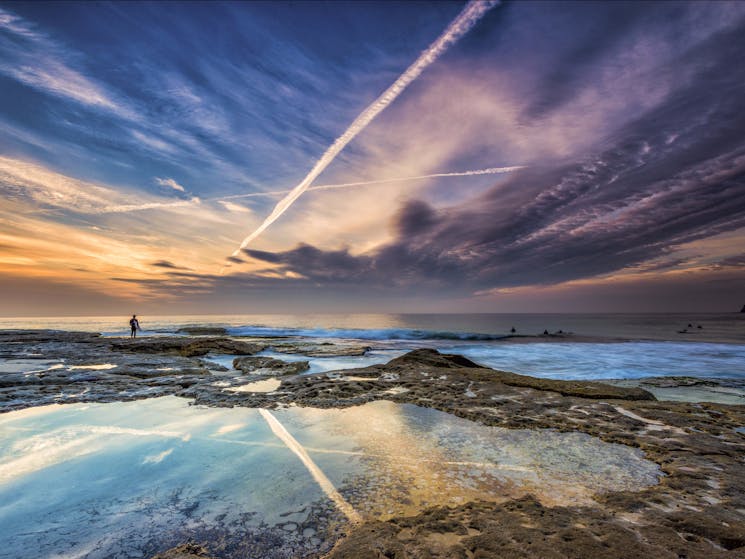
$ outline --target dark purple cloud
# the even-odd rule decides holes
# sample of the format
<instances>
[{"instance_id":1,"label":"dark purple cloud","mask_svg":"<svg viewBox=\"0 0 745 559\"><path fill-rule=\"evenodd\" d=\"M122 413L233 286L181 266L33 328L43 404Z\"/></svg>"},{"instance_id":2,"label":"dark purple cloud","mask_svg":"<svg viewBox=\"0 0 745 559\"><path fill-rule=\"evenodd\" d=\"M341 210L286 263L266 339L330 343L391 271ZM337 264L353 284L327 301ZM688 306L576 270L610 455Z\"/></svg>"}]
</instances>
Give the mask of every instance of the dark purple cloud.
<instances>
[{"instance_id":1,"label":"dark purple cloud","mask_svg":"<svg viewBox=\"0 0 745 559\"><path fill-rule=\"evenodd\" d=\"M681 80L655 107L629 116L623 124L608 132L603 141L591 150L563 161L537 162L481 196L459 205L435 209L422 200L410 200L401 207L393 224L396 240L364 255L352 255L345 249L329 251L306 245L276 253L247 250L248 255L304 277L318 285L363 284L425 289L477 289L556 283L607 274L668 255L682 244L745 227L745 64L745 25L742 21L671 58L659 68L661 73L680 72ZM554 91L528 109L525 118L540 118L561 108L564 93ZM559 82L570 85L582 79L581 69L568 68L577 62L571 56L563 62L566 72L579 72L570 79L563 77ZM632 25L637 19L633 13L622 24Z\"/></svg>"},{"instance_id":2,"label":"dark purple cloud","mask_svg":"<svg viewBox=\"0 0 745 559\"><path fill-rule=\"evenodd\" d=\"M172 269L179 269L180 267L169 261L165 260L159 260L154 262L150 263L151 266L156 267Z\"/></svg>"}]
</instances>

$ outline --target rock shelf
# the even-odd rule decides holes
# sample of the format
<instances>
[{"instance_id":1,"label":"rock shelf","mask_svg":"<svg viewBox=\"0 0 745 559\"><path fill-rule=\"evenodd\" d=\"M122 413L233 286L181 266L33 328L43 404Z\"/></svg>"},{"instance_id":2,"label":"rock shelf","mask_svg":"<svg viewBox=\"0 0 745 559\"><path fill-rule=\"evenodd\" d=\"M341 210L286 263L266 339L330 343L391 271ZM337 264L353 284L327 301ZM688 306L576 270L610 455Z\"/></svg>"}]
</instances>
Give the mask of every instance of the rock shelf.
<instances>
[{"instance_id":1,"label":"rock shelf","mask_svg":"<svg viewBox=\"0 0 745 559\"><path fill-rule=\"evenodd\" d=\"M475 501L455 507L430 508L417 515L369 522L353 527L328 555L329 559L377 557L408 558L495 558L499 557L712 559L745 557L745 406L723 404L659 401L643 386L655 386L654 382L629 385L539 379L481 367L465 358L419 349L382 365L331 373L282 375L280 388L272 392L234 392L217 382L216 369L208 354L252 355L272 346L272 340L239 340L228 337L108 339L90 333L7 331L0 333L0 354L5 372L0 375L0 410L7 411L52 403L126 400L174 394L207 406L273 408L293 405L326 408L348 407L382 399L432 408L486 425L515 429L553 429L564 432L578 432L643 450L646 458L657 463L665 475L659 484L636 492L613 492L595 496L593 506L550 507L529 496L498 504ZM162 554L159 559L209 556L209 542L196 542Z\"/></svg>"}]
</instances>

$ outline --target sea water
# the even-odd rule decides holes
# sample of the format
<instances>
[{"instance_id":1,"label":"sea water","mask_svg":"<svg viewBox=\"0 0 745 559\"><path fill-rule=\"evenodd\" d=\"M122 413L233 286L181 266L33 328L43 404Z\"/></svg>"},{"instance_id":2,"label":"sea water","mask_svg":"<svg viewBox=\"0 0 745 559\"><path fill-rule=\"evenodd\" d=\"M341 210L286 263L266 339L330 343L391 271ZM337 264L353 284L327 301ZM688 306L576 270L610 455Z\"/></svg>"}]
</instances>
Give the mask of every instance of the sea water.
<instances>
[{"instance_id":1,"label":"sea water","mask_svg":"<svg viewBox=\"0 0 745 559\"><path fill-rule=\"evenodd\" d=\"M189 325L226 327L235 335L246 335L354 338L372 340L405 340L450 339L493 340L507 336L514 326L518 334L531 335L560 330L583 336L593 336L623 340L640 340L745 343L745 313L732 312L712 314L691 313L669 314L478 314L301 314L157 316L137 315L146 335L174 333L178 328ZM96 317L38 317L0 318L0 329L28 329L41 328L101 332L108 335L129 335L129 316L100 316Z\"/></svg>"},{"instance_id":2,"label":"sea water","mask_svg":"<svg viewBox=\"0 0 745 559\"><path fill-rule=\"evenodd\" d=\"M286 337L288 342L353 342L371 348L364 356L311 358L311 373L383 363L417 347L430 347L445 352L460 353L483 365L519 373L561 379L631 379L652 376L685 376L745 379L745 313L721 314L383 314L255 315L140 317L144 336L174 335L183 326L221 326L234 336ZM127 317L0 318L0 329L46 328L100 332L109 336L129 335ZM571 333L567 337L544 340L539 337L508 338L513 327L519 335L535 336L545 331ZM215 360L229 367L232 356L213 356ZM307 360L301 355L278 354L281 359ZM593 343L571 341L578 337L593 338Z\"/></svg>"},{"instance_id":3,"label":"sea water","mask_svg":"<svg viewBox=\"0 0 745 559\"><path fill-rule=\"evenodd\" d=\"M639 490L657 483L662 472L637 449L604 442L588 435L541 430L511 430L484 426L434 410L382 401L342 410L295 408L273 410L200 408L174 396L133 402L49 406L0 414L0 557L16 559L54 557L108 558L148 557L189 539L206 543L215 557L296 557L329 549L343 527L356 520L414 514L430 506L454 505L476 499L500 501L530 493L547 505L591 504L594 494L610 491Z\"/></svg>"}]
</instances>

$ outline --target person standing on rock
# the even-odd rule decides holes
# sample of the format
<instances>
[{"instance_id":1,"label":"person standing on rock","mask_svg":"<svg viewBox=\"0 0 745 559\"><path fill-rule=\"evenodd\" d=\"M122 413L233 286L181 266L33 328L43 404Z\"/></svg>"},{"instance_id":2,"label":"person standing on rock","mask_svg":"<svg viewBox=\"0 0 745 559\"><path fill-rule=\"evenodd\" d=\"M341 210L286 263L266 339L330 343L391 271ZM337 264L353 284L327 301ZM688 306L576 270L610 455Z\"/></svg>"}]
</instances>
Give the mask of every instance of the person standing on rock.
<instances>
[{"instance_id":1,"label":"person standing on rock","mask_svg":"<svg viewBox=\"0 0 745 559\"><path fill-rule=\"evenodd\" d=\"M133 315L129 322L131 329L131 338L135 338L137 330L141 330L139 323L136 317L137 316L133 314Z\"/></svg>"}]
</instances>

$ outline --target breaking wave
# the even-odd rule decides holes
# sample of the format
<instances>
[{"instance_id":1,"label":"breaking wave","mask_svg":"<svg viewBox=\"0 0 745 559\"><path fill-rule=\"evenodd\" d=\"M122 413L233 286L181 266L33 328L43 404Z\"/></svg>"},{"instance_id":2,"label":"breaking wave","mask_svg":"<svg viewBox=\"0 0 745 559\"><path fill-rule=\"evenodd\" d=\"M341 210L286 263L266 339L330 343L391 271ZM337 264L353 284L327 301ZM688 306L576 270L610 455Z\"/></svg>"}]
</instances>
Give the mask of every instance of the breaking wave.
<instances>
[{"instance_id":1,"label":"breaking wave","mask_svg":"<svg viewBox=\"0 0 745 559\"><path fill-rule=\"evenodd\" d=\"M466 332L436 331L413 329L335 329L279 328L260 326L242 326L227 328L229 334L235 336L270 337L332 338L385 341L386 340L449 340L472 341L494 341L510 337L506 335Z\"/></svg>"}]
</instances>

